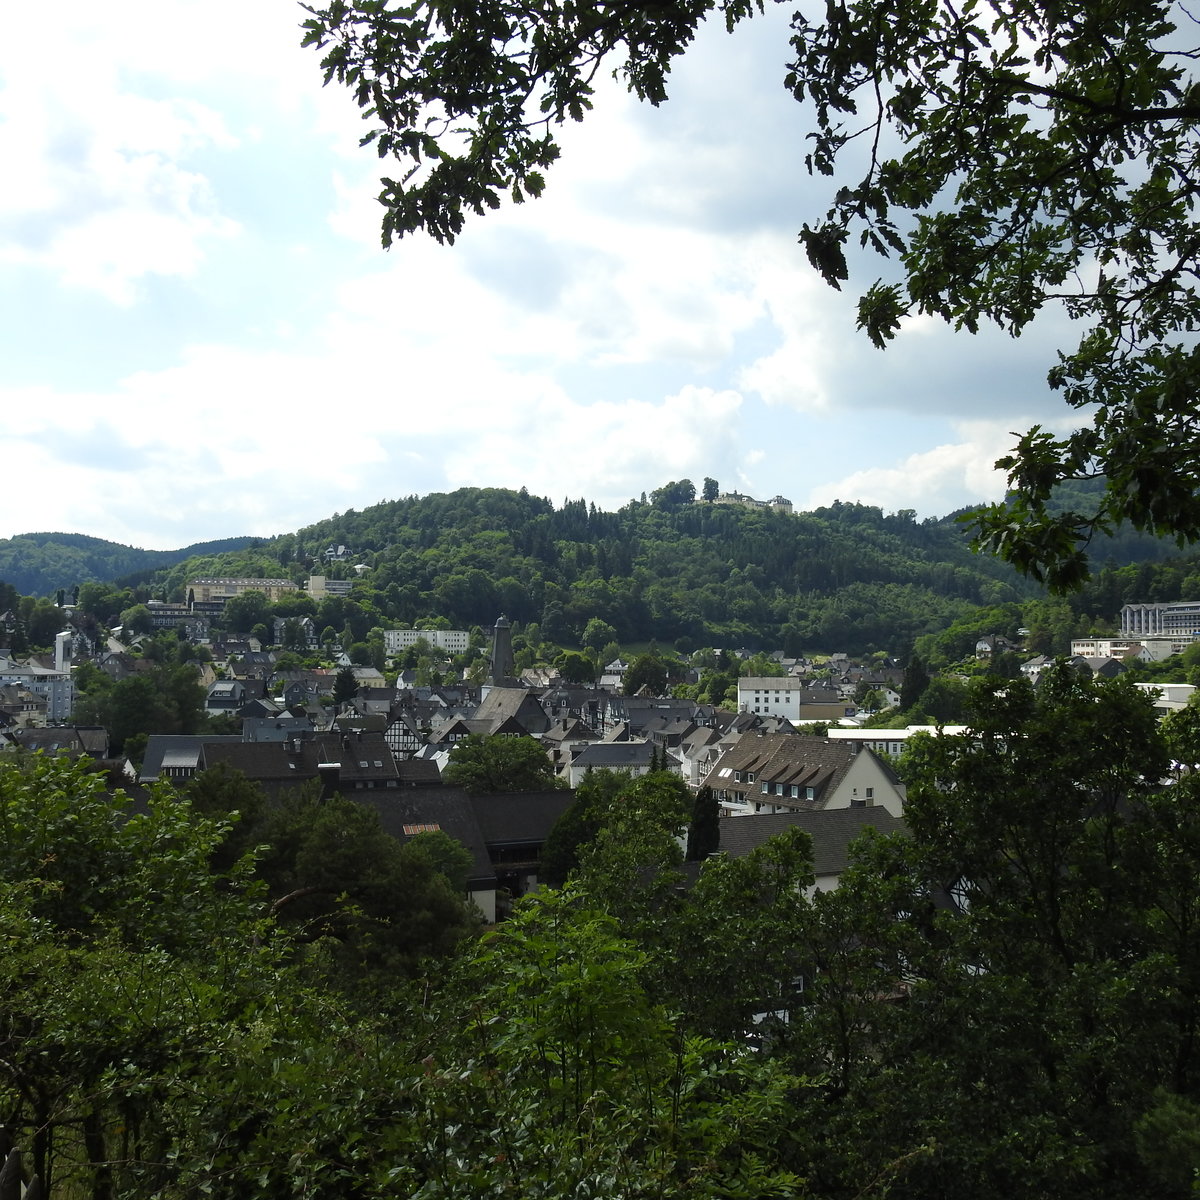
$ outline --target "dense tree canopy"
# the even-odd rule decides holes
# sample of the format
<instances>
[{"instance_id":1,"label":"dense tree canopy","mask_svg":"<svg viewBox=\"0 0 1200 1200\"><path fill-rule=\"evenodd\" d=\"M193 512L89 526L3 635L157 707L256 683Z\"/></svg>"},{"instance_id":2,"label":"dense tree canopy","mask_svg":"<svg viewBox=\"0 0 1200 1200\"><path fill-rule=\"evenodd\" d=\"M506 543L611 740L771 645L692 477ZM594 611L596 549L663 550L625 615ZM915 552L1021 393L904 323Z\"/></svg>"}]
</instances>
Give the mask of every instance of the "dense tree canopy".
<instances>
[{"instance_id":1,"label":"dense tree canopy","mask_svg":"<svg viewBox=\"0 0 1200 1200\"><path fill-rule=\"evenodd\" d=\"M915 739L907 763L907 833L859 842L836 891L814 892L811 839L795 827L741 857L720 853L688 868L680 844L693 805L678 776L592 776L585 808L561 829L568 884L532 896L492 935L458 942L453 964L422 956L420 979L405 982L428 907L411 903L415 884L442 896L466 860L443 835L424 834L398 855L365 808L301 798L287 817L228 772L136 806L82 766L41 755L0 760L0 1092L5 1120L55 1197L294 1196L331 1200L391 1194L470 1200L483 1196L676 1198L812 1197L826 1200L1137 1196L1188 1200L1200 1161L1200 1074L1194 1032L1200 1016L1200 792L1192 763L1200 762L1200 710L1185 710L1158 726L1150 701L1127 683L1097 685L1063 667L1035 689L1024 681L976 680L966 691L967 736ZM359 926L358 952L378 960L370 992L344 955L348 924ZM265 894L243 849L265 842ZM337 989L311 986L323 944ZM229 805L248 827L230 831Z\"/></svg>"},{"instance_id":2,"label":"dense tree canopy","mask_svg":"<svg viewBox=\"0 0 1200 1200\"><path fill-rule=\"evenodd\" d=\"M447 765L442 774L445 782L462 787L469 791L486 793L548 790L557 786L553 767L545 750L535 739L528 737L494 736L472 734L454 745L448 757Z\"/></svg>"},{"instance_id":3,"label":"dense tree canopy","mask_svg":"<svg viewBox=\"0 0 1200 1200\"><path fill-rule=\"evenodd\" d=\"M1200 535L1200 502L1192 486L1200 461L1195 400L1200 355L1192 337L1200 322L1197 158L1200 90L1193 78L1195 19L1186 7L1163 0L1116 6L1078 0L1048 6L1028 0L896 6L888 0L830 3L816 22L797 12L783 84L812 109L810 170L833 178L828 214L803 226L801 237L812 265L836 288L849 278L848 243L894 258L900 270L869 287L859 304L859 324L878 346L887 345L908 313L930 313L971 332L987 321L1017 335L1047 306L1059 306L1082 325L1081 342L1050 371L1050 382L1075 407L1098 405L1091 424L1062 439L1036 427L1004 461L1019 496L979 518L980 540L1033 574L1062 586L1078 584L1086 569L1079 543L1120 521L1193 539ZM591 109L595 75L608 63L642 100L663 101L669 68L710 13L732 26L762 8L752 0L698 0L651 7L481 3L467 21L453 5L337 2L313 9L305 40L323 51L326 76L350 86L372 127L363 139L405 167L403 178L384 180L384 241L420 229L452 242L468 215L539 195L558 150L554 129ZM1109 483L1097 502L1085 510L1054 513L1046 505L1059 480L1099 475Z\"/></svg>"}]
</instances>

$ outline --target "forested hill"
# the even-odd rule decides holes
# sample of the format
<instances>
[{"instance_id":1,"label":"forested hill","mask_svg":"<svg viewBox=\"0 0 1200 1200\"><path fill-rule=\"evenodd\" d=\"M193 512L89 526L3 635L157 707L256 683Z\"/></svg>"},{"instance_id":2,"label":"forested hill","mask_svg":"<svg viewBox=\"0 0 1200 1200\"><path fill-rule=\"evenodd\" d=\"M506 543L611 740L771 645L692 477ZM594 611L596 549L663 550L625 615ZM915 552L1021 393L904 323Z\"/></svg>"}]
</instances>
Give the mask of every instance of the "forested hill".
<instances>
[{"instance_id":1,"label":"forested hill","mask_svg":"<svg viewBox=\"0 0 1200 1200\"><path fill-rule=\"evenodd\" d=\"M691 485L672 483L611 513L579 499L557 505L524 491L473 488L388 502L342 514L271 541L235 538L168 551L145 551L81 535L40 533L0 541L0 579L26 595L48 595L92 581L140 587L124 604L149 597L182 600L187 579L199 575L286 575L300 582L310 573L357 579L353 565L367 565L350 598L326 600L316 614L322 626L362 641L370 628L442 618L454 627L490 626L501 612L523 625L536 624L544 641L577 646L592 618L611 626L613 639L625 645L655 639L663 645L731 645L903 653L920 634L942 631L976 605L997 606L1039 595L1041 590L995 559L971 552L965 527L952 517L916 521L912 512L887 514L871 506L840 503L800 515L690 501ZM1200 564L1190 559L1153 569L1145 559L1161 557L1162 545L1107 545L1112 561L1070 606L1110 623L1124 600L1177 599L1200 579ZM349 548L350 560L330 566L323 553L332 544ZM1121 565L1120 548L1142 555L1137 567Z\"/></svg>"},{"instance_id":2,"label":"forested hill","mask_svg":"<svg viewBox=\"0 0 1200 1200\"><path fill-rule=\"evenodd\" d=\"M58 589L68 590L85 582L109 582L136 574L161 570L185 559L243 549L256 540L249 537L237 537L202 543L171 551L149 551L80 534L50 532L24 534L8 539L0 539L0 578L24 595L53 596Z\"/></svg>"},{"instance_id":3,"label":"forested hill","mask_svg":"<svg viewBox=\"0 0 1200 1200\"><path fill-rule=\"evenodd\" d=\"M910 511L886 516L879 508L841 503L809 513L793 514L681 500L677 485L670 484L616 512L604 512L580 499L556 505L522 491L471 489L400 500L344 513L268 544L258 552L276 554L285 568L313 561L331 544L349 546L355 561L372 567L353 595L391 622L443 616L456 627L489 626L500 612L524 624L536 622L549 642L576 643L592 617L611 624L619 641L771 646L903 649L917 634L944 627L970 605L1003 603L1037 593L1002 563L972 553L962 527L954 521L916 521ZM182 586L178 568L169 583Z\"/></svg>"}]
</instances>

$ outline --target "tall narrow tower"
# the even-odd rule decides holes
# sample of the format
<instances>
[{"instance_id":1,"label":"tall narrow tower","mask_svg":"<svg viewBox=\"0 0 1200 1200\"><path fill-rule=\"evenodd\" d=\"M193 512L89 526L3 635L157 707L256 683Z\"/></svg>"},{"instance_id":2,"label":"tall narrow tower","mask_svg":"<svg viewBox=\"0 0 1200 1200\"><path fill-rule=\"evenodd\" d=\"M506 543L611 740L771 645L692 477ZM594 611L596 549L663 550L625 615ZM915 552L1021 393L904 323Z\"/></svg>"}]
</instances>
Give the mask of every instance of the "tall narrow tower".
<instances>
[{"instance_id":1,"label":"tall narrow tower","mask_svg":"<svg viewBox=\"0 0 1200 1200\"><path fill-rule=\"evenodd\" d=\"M511 627L505 616L501 615L495 623L489 678L489 682L496 687L512 686L515 668L512 646Z\"/></svg>"}]
</instances>

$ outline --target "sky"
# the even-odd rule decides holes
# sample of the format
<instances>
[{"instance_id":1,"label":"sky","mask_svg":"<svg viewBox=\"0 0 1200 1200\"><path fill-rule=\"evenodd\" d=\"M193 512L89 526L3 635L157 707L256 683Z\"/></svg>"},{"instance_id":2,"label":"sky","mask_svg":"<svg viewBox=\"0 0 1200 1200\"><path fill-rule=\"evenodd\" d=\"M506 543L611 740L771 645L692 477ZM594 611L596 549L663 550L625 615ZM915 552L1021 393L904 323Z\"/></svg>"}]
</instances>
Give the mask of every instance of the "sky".
<instances>
[{"instance_id":1,"label":"sky","mask_svg":"<svg viewBox=\"0 0 1200 1200\"><path fill-rule=\"evenodd\" d=\"M1064 429L1066 409L1044 384L1056 347L1074 340L1053 315L1017 342L991 330L974 337L918 317L882 352L855 329L854 297L889 267L879 260L854 261L848 290L832 292L808 266L796 233L828 208L830 181L804 172L806 111L784 91L788 6L728 32L707 27L671 75L669 103L651 108L609 83L586 121L567 130L543 199L472 219L453 247L420 235L380 248L379 157L357 144L366 127L348 90L323 85L318 53L300 46L303 9L287 0L260 0L228 10L204 0L59 0L52 31L36 4L8 13L0 58L0 419L6 503L0 507L0 538L40 530L84 533L145 548L170 549L213 538L287 533L347 509L466 486L525 488L556 503L582 498L611 510L671 480L708 478L762 500L783 494L801 511L843 499L931 516L1002 496L1004 477L991 466L1031 424Z\"/></svg>"}]
</instances>

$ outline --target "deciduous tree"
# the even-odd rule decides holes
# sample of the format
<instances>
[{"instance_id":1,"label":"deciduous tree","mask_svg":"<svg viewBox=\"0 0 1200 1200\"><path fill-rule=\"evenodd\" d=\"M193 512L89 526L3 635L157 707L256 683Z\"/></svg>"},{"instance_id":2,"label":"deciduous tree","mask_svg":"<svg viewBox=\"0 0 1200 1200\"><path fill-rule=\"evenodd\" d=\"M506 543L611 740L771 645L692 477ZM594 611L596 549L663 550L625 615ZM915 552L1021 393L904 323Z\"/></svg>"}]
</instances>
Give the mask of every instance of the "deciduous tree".
<instances>
[{"instance_id":1,"label":"deciduous tree","mask_svg":"<svg viewBox=\"0 0 1200 1200\"><path fill-rule=\"evenodd\" d=\"M453 746L442 778L447 782L474 792L507 792L548 790L558 786L549 757L539 743L529 737L491 736L472 734Z\"/></svg>"}]
</instances>

